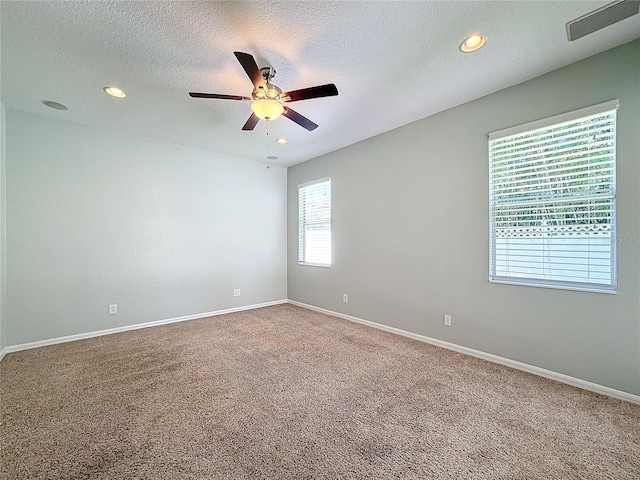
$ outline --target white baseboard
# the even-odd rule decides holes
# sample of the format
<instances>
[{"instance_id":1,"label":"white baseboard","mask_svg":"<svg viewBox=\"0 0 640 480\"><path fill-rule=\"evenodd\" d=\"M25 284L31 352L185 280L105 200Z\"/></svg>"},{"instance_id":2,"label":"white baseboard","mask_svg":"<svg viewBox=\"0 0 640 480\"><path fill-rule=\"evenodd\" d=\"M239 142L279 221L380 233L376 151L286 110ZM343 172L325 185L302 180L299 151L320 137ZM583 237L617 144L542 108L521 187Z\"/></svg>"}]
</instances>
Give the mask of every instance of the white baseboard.
<instances>
[{"instance_id":1,"label":"white baseboard","mask_svg":"<svg viewBox=\"0 0 640 480\"><path fill-rule=\"evenodd\" d=\"M556 372L477 350L381 324L293 300L280 300L263 303L172 318L132 325L32 342L5 347L0 352L0 361L9 353L51 345L144 328L197 319L288 303L389 332L496 363L600 394L640 405L640 396L621 391Z\"/></svg>"},{"instance_id":2,"label":"white baseboard","mask_svg":"<svg viewBox=\"0 0 640 480\"><path fill-rule=\"evenodd\" d=\"M614 398L640 405L640 396L621 391L556 372L477 350L392 327L318 307L291 300L288 303L372 327L427 343L503 365L563 383Z\"/></svg>"},{"instance_id":3,"label":"white baseboard","mask_svg":"<svg viewBox=\"0 0 640 480\"><path fill-rule=\"evenodd\" d=\"M79 340L144 328L197 319L260 308L287 303L286 299L276 301L233 308L172 318L131 325L96 331L60 337L5 347L0 354L0 360L8 353L51 345Z\"/></svg>"}]
</instances>

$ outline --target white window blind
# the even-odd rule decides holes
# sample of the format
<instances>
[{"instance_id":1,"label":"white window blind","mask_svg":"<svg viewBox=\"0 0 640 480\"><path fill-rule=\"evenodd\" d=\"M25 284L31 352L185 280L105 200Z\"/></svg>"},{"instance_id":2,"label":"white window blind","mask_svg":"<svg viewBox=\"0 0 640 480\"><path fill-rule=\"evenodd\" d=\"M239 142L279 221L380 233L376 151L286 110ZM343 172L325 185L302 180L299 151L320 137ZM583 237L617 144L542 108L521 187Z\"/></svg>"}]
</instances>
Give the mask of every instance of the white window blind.
<instances>
[{"instance_id":1,"label":"white window blind","mask_svg":"<svg viewBox=\"0 0 640 480\"><path fill-rule=\"evenodd\" d=\"M330 266L332 262L331 206L331 180L327 178L298 186L299 200L299 263L309 265Z\"/></svg>"},{"instance_id":2,"label":"white window blind","mask_svg":"<svg viewBox=\"0 0 640 480\"><path fill-rule=\"evenodd\" d=\"M615 189L616 100L555 117L491 134L489 138L490 189L490 281L573 289L614 292L616 285Z\"/></svg>"}]
</instances>

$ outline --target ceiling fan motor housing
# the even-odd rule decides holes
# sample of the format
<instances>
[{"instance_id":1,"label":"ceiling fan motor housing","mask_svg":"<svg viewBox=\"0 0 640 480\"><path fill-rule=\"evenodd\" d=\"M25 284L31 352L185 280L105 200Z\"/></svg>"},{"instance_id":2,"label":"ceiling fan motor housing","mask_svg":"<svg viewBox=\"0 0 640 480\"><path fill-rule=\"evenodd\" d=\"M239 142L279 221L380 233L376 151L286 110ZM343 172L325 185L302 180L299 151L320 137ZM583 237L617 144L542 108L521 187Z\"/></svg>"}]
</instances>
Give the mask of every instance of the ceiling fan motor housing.
<instances>
[{"instance_id":1,"label":"ceiling fan motor housing","mask_svg":"<svg viewBox=\"0 0 640 480\"><path fill-rule=\"evenodd\" d=\"M252 96L254 100L264 99L268 99L279 100L283 91L277 86L266 82L266 89L261 86L257 88L252 92Z\"/></svg>"},{"instance_id":2,"label":"ceiling fan motor housing","mask_svg":"<svg viewBox=\"0 0 640 480\"><path fill-rule=\"evenodd\" d=\"M276 69L272 67L262 67L260 70L260 75L264 78L264 82L266 85L266 89L261 85L256 88L251 95L254 100L261 100L265 98L273 100L280 100L280 95L282 95L282 90L277 85L273 85L271 82L276 75Z\"/></svg>"},{"instance_id":3,"label":"ceiling fan motor housing","mask_svg":"<svg viewBox=\"0 0 640 480\"><path fill-rule=\"evenodd\" d=\"M252 96L254 100L267 99L280 100L282 91L279 87L275 85L270 83L275 76L277 72L273 67L263 67L259 70L266 84L266 88L259 86L252 91Z\"/></svg>"}]
</instances>

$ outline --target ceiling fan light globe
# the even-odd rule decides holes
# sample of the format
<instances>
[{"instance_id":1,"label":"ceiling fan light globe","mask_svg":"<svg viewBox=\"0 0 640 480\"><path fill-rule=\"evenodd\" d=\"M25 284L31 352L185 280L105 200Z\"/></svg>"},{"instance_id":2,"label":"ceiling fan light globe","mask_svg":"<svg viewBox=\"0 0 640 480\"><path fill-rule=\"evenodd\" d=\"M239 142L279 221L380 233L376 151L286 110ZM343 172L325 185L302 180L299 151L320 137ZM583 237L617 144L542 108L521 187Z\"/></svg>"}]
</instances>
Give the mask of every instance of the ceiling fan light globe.
<instances>
[{"instance_id":1,"label":"ceiling fan light globe","mask_svg":"<svg viewBox=\"0 0 640 480\"><path fill-rule=\"evenodd\" d=\"M252 110L260 119L269 120L273 120L279 117L284 111L284 107L278 102L274 100L268 99L259 99L252 102L251 106Z\"/></svg>"}]
</instances>

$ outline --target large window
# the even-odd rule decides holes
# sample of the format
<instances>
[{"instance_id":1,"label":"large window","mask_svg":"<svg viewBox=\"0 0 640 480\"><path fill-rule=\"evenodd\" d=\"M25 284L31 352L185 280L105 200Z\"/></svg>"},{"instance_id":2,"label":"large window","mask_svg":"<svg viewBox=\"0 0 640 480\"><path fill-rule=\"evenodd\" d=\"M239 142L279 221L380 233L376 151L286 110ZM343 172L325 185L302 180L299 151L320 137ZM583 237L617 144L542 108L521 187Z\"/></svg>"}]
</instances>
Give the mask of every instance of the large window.
<instances>
[{"instance_id":1,"label":"large window","mask_svg":"<svg viewBox=\"0 0 640 480\"><path fill-rule=\"evenodd\" d=\"M299 200L299 263L308 265L325 266L330 266L332 262L331 206L331 181L328 177L317 181L311 182L298 186Z\"/></svg>"},{"instance_id":2,"label":"large window","mask_svg":"<svg viewBox=\"0 0 640 480\"><path fill-rule=\"evenodd\" d=\"M529 124L493 133L489 135L490 193L490 281L606 292L614 292L616 287L615 176L616 111L619 103L615 100Z\"/></svg>"}]
</instances>

